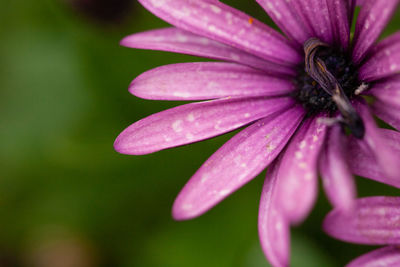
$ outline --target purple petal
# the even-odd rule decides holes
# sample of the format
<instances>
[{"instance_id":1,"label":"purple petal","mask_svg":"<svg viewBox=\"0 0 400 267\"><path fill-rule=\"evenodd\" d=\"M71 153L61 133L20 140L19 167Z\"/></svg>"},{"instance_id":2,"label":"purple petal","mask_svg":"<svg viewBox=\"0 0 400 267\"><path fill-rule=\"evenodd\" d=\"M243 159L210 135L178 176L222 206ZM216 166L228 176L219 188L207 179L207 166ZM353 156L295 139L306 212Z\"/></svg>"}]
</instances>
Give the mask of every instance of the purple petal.
<instances>
[{"instance_id":1,"label":"purple petal","mask_svg":"<svg viewBox=\"0 0 400 267\"><path fill-rule=\"evenodd\" d=\"M166 51L186 54L226 61L234 62L253 67L271 73L290 75L294 75L295 71L288 67L272 63L271 63L253 55L232 47L204 37L176 28L166 28L134 34L126 37L121 41L121 45L132 48L148 49Z\"/></svg>"},{"instance_id":2,"label":"purple petal","mask_svg":"<svg viewBox=\"0 0 400 267\"><path fill-rule=\"evenodd\" d=\"M392 106L392 107L400 110L400 76L396 76L391 79L386 80L383 82L374 85L368 92L368 94L372 95L381 102L385 105Z\"/></svg>"},{"instance_id":3,"label":"purple petal","mask_svg":"<svg viewBox=\"0 0 400 267\"><path fill-rule=\"evenodd\" d=\"M289 223L284 217L279 207L279 202L276 195L277 174L277 170L279 166L279 162L275 161L269 168L262 192L259 208L258 229L261 245L264 253L272 265L276 267L284 267L289 265L290 241Z\"/></svg>"},{"instance_id":4,"label":"purple petal","mask_svg":"<svg viewBox=\"0 0 400 267\"><path fill-rule=\"evenodd\" d=\"M380 101L375 101L372 107L374 114L394 128L400 131L400 110L396 109L395 109Z\"/></svg>"},{"instance_id":5,"label":"purple petal","mask_svg":"<svg viewBox=\"0 0 400 267\"><path fill-rule=\"evenodd\" d=\"M326 2L328 6L334 41L335 40L343 49L347 50L349 44L351 21L349 20L349 16L350 12L354 12L349 8L351 8L348 3L348 0L336 0L334 1L330 0Z\"/></svg>"},{"instance_id":6,"label":"purple petal","mask_svg":"<svg viewBox=\"0 0 400 267\"><path fill-rule=\"evenodd\" d=\"M201 215L253 178L274 160L284 147L291 136L299 124L304 112L301 107L294 107L283 113L267 117L253 124L236 135L225 144L207 160L188 182L177 197L173 206L173 217L178 220L189 219Z\"/></svg>"},{"instance_id":7,"label":"purple petal","mask_svg":"<svg viewBox=\"0 0 400 267\"><path fill-rule=\"evenodd\" d=\"M312 37L317 37L321 40L329 44L333 44L333 34L332 25L330 19L330 15L327 3L329 1L313 0L298 0L302 8L301 12L304 13L307 18L311 23L312 28L313 27L315 35Z\"/></svg>"},{"instance_id":8,"label":"purple petal","mask_svg":"<svg viewBox=\"0 0 400 267\"><path fill-rule=\"evenodd\" d=\"M372 49L370 57L366 61L360 68L359 72L359 76L361 80L368 81L374 81L383 78L398 74L400 73L400 32L395 34L394 34L384 40Z\"/></svg>"},{"instance_id":9,"label":"purple petal","mask_svg":"<svg viewBox=\"0 0 400 267\"><path fill-rule=\"evenodd\" d=\"M400 266L400 246L387 246L382 248L374 250L357 258L349 263L346 267L367 267L365 266L372 267L393 267Z\"/></svg>"},{"instance_id":10,"label":"purple petal","mask_svg":"<svg viewBox=\"0 0 400 267\"><path fill-rule=\"evenodd\" d=\"M352 137L349 139L349 144L348 148L350 161L348 161L353 173L357 174L357 175L372 179L382 183L388 184L395 187L400 188L400 177L396 177L392 178L385 173L383 168L378 164L376 159L373 153L367 147L363 146L363 143ZM392 157L396 159L400 159L400 133L390 130L383 129L379 129L380 134L385 141L387 146L391 147L393 151Z\"/></svg>"},{"instance_id":11,"label":"purple petal","mask_svg":"<svg viewBox=\"0 0 400 267\"><path fill-rule=\"evenodd\" d=\"M188 104L180 106L158 113L154 114L135 123L124 130L118 137L114 144L115 150L121 153L126 154L138 155L150 153L164 149L194 142L213 137L236 129L258 119L286 109L294 103L290 98L276 98L256 97L254 98L243 98L226 99Z\"/></svg>"},{"instance_id":12,"label":"purple petal","mask_svg":"<svg viewBox=\"0 0 400 267\"><path fill-rule=\"evenodd\" d=\"M325 148L321 154L320 165L319 163L324 188L327 196L332 205L337 208L349 211L353 208L356 195L356 188L353 176L347 162L347 141L340 126L333 126L330 131Z\"/></svg>"},{"instance_id":13,"label":"purple petal","mask_svg":"<svg viewBox=\"0 0 400 267\"><path fill-rule=\"evenodd\" d=\"M378 38L383 30L386 26L393 14L400 0L364 0L362 4L361 9L359 15L357 19L356 28L353 41L354 47L352 58L355 63L360 63L362 59L363 59L367 52Z\"/></svg>"},{"instance_id":14,"label":"purple petal","mask_svg":"<svg viewBox=\"0 0 400 267\"><path fill-rule=\"evenodd\" d=\"M210 3L203 0L139 0L140 3L157 16L177 27L212 39L245 51L270 61L277 63L296 64L301 62L302 58L300 53L292 47L288 41L276 31L257 20L252 18L244 13L219 2Z\"/></svg>"},{"instance_id":15,"label":"purple petal","mask_svg":"<svg viewBox=\"0 0 400 267\"><path fill-rule=\"evenodd\" d=\"M294 90L295 88L294 84L287 79L277 78L252 68L232 63L208 62L203 62L199 63L185 63L162 66L144 73L137 77L131 84L129 89L131 93L139 97L147 99L172 100L200 100L227 97L269 96L274 96L286 94Z\"/></svg>"},{"instance_id":16,"label":"purple petal","mask_svg":"<svg viewBox=\"0 0 400 267\"><path fill-rule=\"evenodd\" d=\"M400 162L400 158L394 156L394 151L387 143L384 136L380 133L383 133L377 127L374 119L370 113L367 106L361 103L357 104L357 109L364 123L365 127L365 135L362 141L363 145L367 146L374 156L377 162L381 167L388 177L392 179L400 179L400 169L397 164Z\"/></svg>"},{"instance_id":17,"label":"purple petal","mask_svg":"<svg viewBox=\"0 0 400 267\"><path fill-rule=\"evenodd\" d=\"M323 228L328 234L338 239L348 242L363 244L377 245L392 244L400 244L400 198L396 197L369 197L367 198L362 198L357 200L355 209L353 213L349 214L339 209L335 209L328 214L324 221Z\"/></svg>"},{"instance_id":18,"label":"purple petal","mask_svg":"<svg viewBox=\"0 0 400 267\"><path fill-rule=\"evenodd\" d=\"M283 156L278 173L279 180L278 185L278 196L281 208L284 215L290 222L296 224L301 222L308 214L314 204L317 193L317 163L319 152L324 142L326 130L326 125L318 123L316 119L309 119L303 123L296 134L290 142Z\"/></svg>"},{"instance_id":19,"label":"purple petal","mask_svg":"<svg viewBox=\"0 0 400 267\"><path fill-rule=\"evenodd\" d=\"M307 21L307 19L300 10L301 6L301 1L295 0L290 3L286 1L276 0L257 0L257 1L285 34L291 39L294 40L302 47L303 43L313 36L313 29L308 25L310 25Z\"/></svg>"}]
</instances>

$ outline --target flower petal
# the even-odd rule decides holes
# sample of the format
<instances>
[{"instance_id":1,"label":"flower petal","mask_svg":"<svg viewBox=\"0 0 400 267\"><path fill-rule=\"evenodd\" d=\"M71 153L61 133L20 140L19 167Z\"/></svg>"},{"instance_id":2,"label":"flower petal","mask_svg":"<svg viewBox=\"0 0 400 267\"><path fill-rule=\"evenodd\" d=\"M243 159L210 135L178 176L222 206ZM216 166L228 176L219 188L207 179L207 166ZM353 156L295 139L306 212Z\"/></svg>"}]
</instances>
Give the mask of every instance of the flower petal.
<instances>
[{"instance_id":1,"label":"flower petal","mask_svg":"<svg viewBox=\"0 0 400 267\"><path fill-rule=\"evenodd\" d=\"M377 162L389 178L396 179L400 179L400 168L398 168L398 163L400 162L400 158L394 156L394 151L387 143L384 136L380 133L382 133L377 127L374 119L370 113L367 106L363 104L357 104L357 109L364 123L365 127L365 136L361 142L368 147L374 156Z\"/></svg>"},{"instance_id":2,"label":"flower petal","mask_svg":"<svg viewBox=\"0 0 400 267\"><path fill-rule=\"evenodd\" d=\"M138 155L150 153L164 149L194 142L213 137L236 129L258 119L286 109L294 103L290 98L276 98L256 97L254 98L243 98L226 99L196 103L192 103L180 106L158 113L154 114L135 123L128 127L120 134L115 142L114 146L117 151L124 154Z\"/></svg>"},{"instance_id":3,"label":"flower petal","mask_svg":"<svg viewBox=\"0 0 400 267\"><path fill-rule=\"evenodd\" d=\"M362 59L363 59L367 52L378 38L385 27L391 18L397 7L399 0L364 0L362 4L360 12L357 20L355 33L353 38L354 48L352 58L355 63L360 63Z\"/></svg>"},{"instance_id":4,"label":"flower petal","mask_svg":"<svg viewBox=\"0 0 400 267\"><path fill-rule=\"evenodd\" d=\"M364 266L373 267L393 267L400 266L400 246L385 246L387 247L380 248L372 251L357 258L349 263L346 267L366 267Z\"/></svg>"},{"instance_id":5,"label":"flower petal","mask_svg":"<svg viewBox=\"0 0 400 267\"><path fill-rule=\"evenodd\" d=\"M317 193L317 163L319 152L324 142L326 130L326 124L319 124L316 119L309 119L302 124L296 134L290 142L283 156L278 172L279 181L278 184L278 196L281 208L284 215L290 222L296 224L301 222L308 214L315 201Z\"/></svg>"},{"instance_id":6,"label":"flower petal","mask_svg":"<svg viewBox=\"0 0 400 267\"><path fill-rule=\"evenodd\" d=\"M285 34L291 39L296 41L298 45L302 47L303 43L313 36L313 30L310 26L305 17L302 12L298 12L301 7L301 1L295 0L291 2L278 0L257 0L257 1Z\"/></svg>"},{"instance_id":7,"label":"flower petal","mask_svg":"<svg viewBox=\"0 0 400 267\"><path fill-rule=\"evenodd\" d=\"M347 141L340 126L333 126L330 131L325 148L321 154L321 158L319 164L324 188L328 198L334 207L348 211L350 211L354 206L354 201L356 197L356 188L352 173L351 172L347 162Z\"/></svg>"},{"instance_id":8,"label":"flower petal","mask_svg":"<svg viewBox=\"0 0 400 267\"><path fill-rule=\"evenodd\" d=\"M390 79L387 79L383 82L375 84L374 85L368 92L368 94L373 95L373 96L384 104L400 110L400 76L396 76Z\"/></svg>"},{"instance_id":9,"label":"flower petal","mask_svg":"<svg viewBox=\"0 0 400 267\"><path fill-rule=\"evenodd\" d=\"M395 109L380 101L375 101L372 107L374 114L394 128L400 131L400 110Z\"/></svg>"},{"instance_id":10,"label":"flower petal","mask_svg":"<svg viewBox=\"0 0 400 267\"><path fill-rule=\"evenodd\" d=\"M276 267L285 267L289 265L290 241L290 231L288 222L283 215L279 207L279 202L276 195L276 186L278 177L277 172L279 165L279 160L273 163L269 168L262 192L259 208L258 229L260 241L263 251L271 264Z\"/></svg>"},{"instance_id":11,"label":"flower petal","mask_svg":"<svg viewBox=\"0 0 400 267\"><path fill-rule=\"evenodd\" d=\"M304 112L301 107L296 106L283 113L277 115L273 115L258 121L236 135L225 144L207 160L188 182L177 197L173 206L173 217L178 220L190 219L202 214L214 206L230 194L242 186L253 178L274 160L283 148L299 124Z\"/></svg>"},{"instance_id":12,"label":"flower petal","mask_svg":"<svg viewBox=\"0 0 400 267\"><path fill-rule=\"evenodd\" d=\"M328 7L333 35L333 39L339 46L346 50L348 49L349 43L350 33L351 21L349 17L350 12L353 12L349 5L348 0L337 0L333 1L331 0L326 1Z\"/></svg>"},{"instance_id":13,"label":"flower petal","mask_svg":"<svg viewBox=\"0 0 400 267\"><path fill-rule=\"evenodd\" d=\"M362 198L357 200L355 209L353 213L349 214L339 209L335 209L328 214L324 221L323 228L328 234L338 239L348 242L363 244L377 245L392 244L400 244L400 230L399 226L400 222L400 197L369 197L367 198Z\"/></svg>"},{"instance_id":14,"label":"flower petal","mask_svg":"<svg viewBox=\"0 0 400 267\"><path fill-rule=\"evenodd\" d=\"M171 27L173 28L167 28L148 31L131 35L126 37L121 41L121 45L132 48L159 50L185 54L239 63L245 65L271 73L281 74L294 75L295 71L289 67L276 64L267 61L246 52L199 35L193 34L187 31Z\"/></svg>"},{"instance_id":15,"label":"flower petal","mask_svg":"<svg viewBox=\"0 0 400 267\"><path fill-rule=\"evenodd\" d=\"M202 62L200 63L185 63L162 66L144 73L139 76L131 83L129 91L136 96L147 99L172 100L197 100L212 99L226 97L270 96L284 95L294 90L295 88L294 84L287 79L278 78L252 68L232 63L208 62Z\"/></svg>"},{"instance_id":16,"label":"flower petal","mask_svg":"<svg viewBox=\"0 0 400 267\"><path fill-rule=\"evenodd\" d=\"M302 58L300 53L294 49L286 39L273 29L243 13L220 2L212 2L201 0L139 0L140 3L157 16L177 27L212 39L245 51L276 63L296 64L301 62Z\"/></svg>"},{"instance_id":17,"label":"flower petal","mask_svg":"<svg viewBox=\"0 0 400 267\"><path fill-rule=\"evenodd\" d=\"M368 82L373 81L394 75L399 74L400 72L400 32L390 36L382 41L372 49L370 55L364 64L360 67L359 74L360 79Z\"/></svg>"},{"instance_id":18,"label":"flower petal","mask_svg":"<svg viewBox=\"0 0 400 267\"><path fill-rule=\"evenodd\" d=\"M400 188L400 177L391 177L386 174L383 169L378 163L373 153L358 140L352 137L350 137L348 145L349 156L352 160L348 161L353 173L371 179L375 180L382 183L388 184L395 187ZM393 152L392 156L395 160L400 158L400 134L396 131L384 129L378 129L379 133L385 141L386 145L392 148Z\"/></svg>"}]
</instances>

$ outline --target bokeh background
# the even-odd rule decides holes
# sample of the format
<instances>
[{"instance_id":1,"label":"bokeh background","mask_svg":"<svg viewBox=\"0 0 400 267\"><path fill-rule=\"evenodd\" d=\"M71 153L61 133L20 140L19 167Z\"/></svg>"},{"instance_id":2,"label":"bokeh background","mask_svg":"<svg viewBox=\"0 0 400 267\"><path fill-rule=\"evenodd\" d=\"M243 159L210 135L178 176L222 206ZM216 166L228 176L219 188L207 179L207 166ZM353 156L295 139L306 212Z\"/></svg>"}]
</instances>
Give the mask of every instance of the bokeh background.
<instances>
[{"instance_id":1,"label":"bokeh background","mask_svg":"<svg viewBox=\"0 0 400 267\"><path fill-rule=\"evenodd\" d=\"M168 25L148 12L135 1L122 0L2 0L0 11L0 266L77 267L107 266L111 267L130 266L219 266L268 266L261 251L257 233L257 216L259 199L265 172L202 217L184 222L173 222L170 212L174 198L192 174L231 134L200 143L142 156L120 155L113 150L113 141L124 128L143 117L173 106L179 103L142 100L129 94L127 88L131 80L144 71L164 64L204 60L193 57L160 52L135 50L118 46L119 40L125 35ZM347 244L331 239L322 232L321 223L324 216L331 208L321 192L316 206L309 218L300 226L292 229L292 266L342 266L351 259L373 248ZM376 195L397 195L399 191L358 177L359 196ZM253 1L230 0L225 1L272 25L271 21ZM386 29L385 36L400 29L400 12Z\"/></svg>"}]
</instances>

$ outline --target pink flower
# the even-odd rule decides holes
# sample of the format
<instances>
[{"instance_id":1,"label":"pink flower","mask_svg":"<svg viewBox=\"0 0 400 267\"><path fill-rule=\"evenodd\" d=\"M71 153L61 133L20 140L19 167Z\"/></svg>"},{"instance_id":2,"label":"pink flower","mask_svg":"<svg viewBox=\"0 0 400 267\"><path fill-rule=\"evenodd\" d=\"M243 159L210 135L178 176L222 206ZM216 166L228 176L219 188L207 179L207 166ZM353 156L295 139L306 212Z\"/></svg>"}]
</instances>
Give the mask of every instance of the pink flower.
<instances>
[{"instance_id":1,"label":"pink flower","mask_svg":"<svg viewBox=\"0 0 400 267\"><path fill-rule=\"evenodd\" d=\"M353 213L349 214L339 209L335 209L328 214L324 222L324 228L327 233L343 241L362 244L375 245L389 245L385 247L375 250L356 259L347 265L349 267L363 267L361 266L381 267L400 266L400 197L368 197L359 199L355 203L355 209Z\"/></svg>"},{"instance_id":2,"label":"pink flower","mask_svg":"<svg viewBox=\"0 0 400 267\"><path fill-rule=\"evenodd\" d=\"M147 99L170 100L209 100L184 105L152 115L133 124L123 131L115 142L115 149L120 153L136 155L149 153L210 138L246 126L210 157L188 182L178 196L173 206L173 217L178 220L191 219L204 213L252 179L268 166L268 171L261 197L259 217L259 236L265 254L273 266L287 266L289 262L289 226L302 222L309 213L316 199L318 170L322 173L324 187L329 199L336 208L350 212L354 208L356 196L353 173L400 188L400 168L396 167L400 159L400 135L397 131L378 129L372 116L373 112L395 128L400 130L400 103L396 88L400 86L400 33L396 34L379 43L374 44L398 5L399 0L364 0L358 19L354 36L350 43L350 27L356 1L279 0L257 0L288 38L253 18L216 0L139 0L148 10L176 27L135 34L122 40L122 46L169 51L216 59L225 62L211 62L176 64L164 66L148 71L135 79L129 89L132 94ZM376 100L370 108L362 95L374 96ZM344 134L344 128L351 132L350 137Z\"/></svg>"}]
</instances>

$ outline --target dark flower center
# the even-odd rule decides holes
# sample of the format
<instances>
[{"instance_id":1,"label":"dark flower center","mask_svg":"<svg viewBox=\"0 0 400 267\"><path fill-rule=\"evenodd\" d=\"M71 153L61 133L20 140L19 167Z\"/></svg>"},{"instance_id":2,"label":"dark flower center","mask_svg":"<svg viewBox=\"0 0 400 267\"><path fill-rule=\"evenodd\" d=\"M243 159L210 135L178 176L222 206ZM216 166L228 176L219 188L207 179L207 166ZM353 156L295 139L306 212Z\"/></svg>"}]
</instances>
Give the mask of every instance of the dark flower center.
<instances>
[{"instance_id":1,"label":"dark flower center","mask_svg":"<svg viewBox=\"0 0 400 267\"><path fill-rule=\"evenodd\" d=\"M294 91L293 96L304 108L309 116L315 115L324 112L332 116L339 111L341 115L341 123L348 126L353 135L358 138L362 138L365 130L362 120L352 106L350 101L356 96L356 91L362 83L358 79L357 69L347 55L338 49L331 47L315 38L313 38L304 43L305 59L305 63L299 71L296 81L295 81L299 90Z\"/></svg>"}]
</instances>

